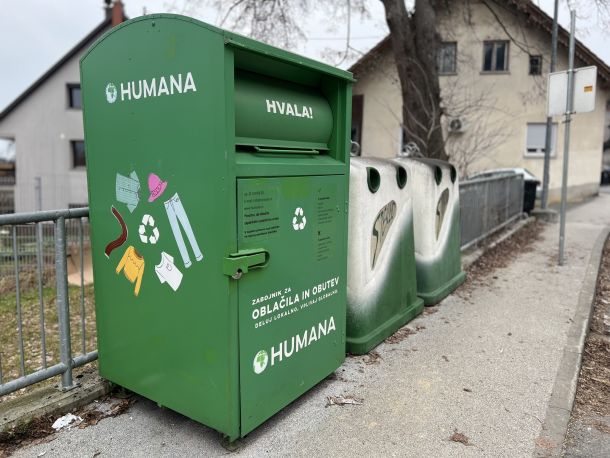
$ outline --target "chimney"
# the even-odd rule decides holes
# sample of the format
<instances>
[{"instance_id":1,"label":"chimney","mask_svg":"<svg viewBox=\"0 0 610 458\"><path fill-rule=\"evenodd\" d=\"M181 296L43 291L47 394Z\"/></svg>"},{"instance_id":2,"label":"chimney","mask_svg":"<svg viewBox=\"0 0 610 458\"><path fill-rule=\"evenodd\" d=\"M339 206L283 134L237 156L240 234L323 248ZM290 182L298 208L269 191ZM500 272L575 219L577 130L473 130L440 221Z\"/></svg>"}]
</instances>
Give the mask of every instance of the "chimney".
<instances>
[{"instance_id":1,"label":"chimney","mask_svg":"<svg viewBox=\"0 0 610 458\"><path fill-rule=\"evenodd\" d=\"M119 0L115 0L112 6L111 19L111 26L113 27L123 22L125 18L124 13L123 7L123 3Z\"/></svg>"},{"instance_id":2,"label":"chimney","mask_svg":"<svg viewBox=\"0 0 610 458\"><path fill-rule=\"evenodd\" d=\"M105 5L104 7L105 17L106 19L110 19L111 18L112 10L112 0L104 0Z\"/></svg>"}]
</instances>

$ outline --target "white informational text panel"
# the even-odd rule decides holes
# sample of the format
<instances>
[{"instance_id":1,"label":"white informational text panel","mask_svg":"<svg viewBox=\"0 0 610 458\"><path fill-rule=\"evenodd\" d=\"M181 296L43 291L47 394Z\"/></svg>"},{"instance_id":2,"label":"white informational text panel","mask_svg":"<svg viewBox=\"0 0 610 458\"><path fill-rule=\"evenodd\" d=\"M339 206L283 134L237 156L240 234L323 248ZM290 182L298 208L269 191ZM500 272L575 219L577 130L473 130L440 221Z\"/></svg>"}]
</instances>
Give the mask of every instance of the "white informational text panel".
<instances>
[{"instance_id":1,"label":"white informational text panel","mask_svg":"<svg viewBox=\"0 0 610 458\"><path fill-rule=\"evenodd\" d=\"M594 111L595 107L596 86L597 78L597 66L591 66L575 69L574 77L574 96L572 113L584 113ZM548 116L557 116L564 115L567 110L567 101L568 71L562 71L549 74L547 109Z\"/></svg>"}]
</instances>

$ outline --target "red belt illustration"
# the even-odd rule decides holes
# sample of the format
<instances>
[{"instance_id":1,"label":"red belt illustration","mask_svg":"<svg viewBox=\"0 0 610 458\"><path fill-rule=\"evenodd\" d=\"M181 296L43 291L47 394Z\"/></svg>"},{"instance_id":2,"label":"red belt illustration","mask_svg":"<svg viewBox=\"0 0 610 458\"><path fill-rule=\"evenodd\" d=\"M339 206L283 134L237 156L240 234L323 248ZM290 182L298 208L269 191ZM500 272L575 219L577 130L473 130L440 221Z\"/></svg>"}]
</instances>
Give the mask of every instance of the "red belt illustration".
<instances>
[{"instance_id":1,"label":"red belt illustration","mask_svg":"<svg viewBox=\"0 0 610 458\"><path fill-rule=\"evenodd\" d=\"M122 231L118 238L112 241L107 245L105 249L105 253L106 257L109 257L110 253L117 248L124 244L126 240L128 235L128 231L125 223L122 216L114 206L112 206L111 210L113 214L121 226Z\"/></svg>"}]
</instances>

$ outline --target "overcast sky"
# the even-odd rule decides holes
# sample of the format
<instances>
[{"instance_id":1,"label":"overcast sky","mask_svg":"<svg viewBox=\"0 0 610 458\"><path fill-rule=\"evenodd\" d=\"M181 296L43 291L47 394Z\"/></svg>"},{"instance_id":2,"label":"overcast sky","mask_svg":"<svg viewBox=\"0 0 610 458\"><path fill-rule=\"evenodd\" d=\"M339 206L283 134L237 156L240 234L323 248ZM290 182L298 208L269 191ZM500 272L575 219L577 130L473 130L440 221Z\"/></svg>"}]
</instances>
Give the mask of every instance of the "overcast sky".
<instances>
[{"instance_id":1,"label":"overcast sky","mask_svg":"<svg viewBox=\"0 0 610 458\"><path fill-rule=\"evenodd\" d=\"M104 17L102 0L0 0L0 88L0 111L6 106L96 26ZM295 51L320 60L325 60L325 48L340 50L345 46L345 20L335 25L335 30L329 30L328 21L315 17L307 20L308 41L300 44ZM376 44L387 32L382 4L379 0L369 0L371 18L362 22L359 18L352 18L352 46L364 52ZM606 62L610 63L610 48L606 42L610 37L607 33L603 33L593 10L588 7L594 0L579 0L579 19L577 36ZM127 15L132 18L143 14L145 7L147 13L165 12L168 8L168 0L124 0ZM569 16L566 0L560 0L561 8L560 23L568 29ZM211 23L217 23L218 17L214 11L207 10L199 13L198 18ZM553 0L534 0L540 6L552 16ZM352 62L345 62L341 67L347 67ZM176 4L181 4L181 0L173 0Z\"/></svg>"}]
</instances>

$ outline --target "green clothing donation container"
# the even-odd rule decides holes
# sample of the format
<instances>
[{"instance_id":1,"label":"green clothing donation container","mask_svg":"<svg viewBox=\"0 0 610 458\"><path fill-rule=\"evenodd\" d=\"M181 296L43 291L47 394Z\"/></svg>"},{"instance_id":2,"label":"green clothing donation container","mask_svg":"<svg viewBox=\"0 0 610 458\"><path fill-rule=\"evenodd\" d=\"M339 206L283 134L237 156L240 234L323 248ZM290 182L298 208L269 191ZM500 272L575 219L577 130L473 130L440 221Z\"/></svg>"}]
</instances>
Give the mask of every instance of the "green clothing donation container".
<instances>
[{"instance_id":1,"label":"green clothing donation container","mask_svg":"<svg viewBox=\"0 0 610 458\"><path fill-rule=\"evenodd\" d=\"M105 378L224 433L232 440L248 433L335 370L345 358L346 270L351 74L181 16L153 14L125 22L102 36L81 59L81 70L98 337L100 374Z\"/></svg>"},{"instance_id":2,"label":"green clothing donation container","mask_svg":"<svg viewBox=\"0 0 610 458\"><path fill-rule=\"evenodd\" d=\"M413 192L413 205L415 256L417 272L418 295L424 300L425 305L433 305L439 302L459 286L466 279L461 267L460 237L461 233L460 221L459 184L455 167L447 162L430 159L399 158L393 161L405 167L408 172Z\"/></svg>"},{"instance_id":3,"label":"green clothing donation container","mask_svg":"<svg viewBox=\"0 0 610 458\"><path fill-rule=\"evenodd\" d=\"M365 354L422 311L424 303L417 295L413 224L413 208L407 170L400 165L379 159L352 158L350 166L350 201L348 239L347 332L347 351L353 354Z\"/></svg>"}]
</instances>

